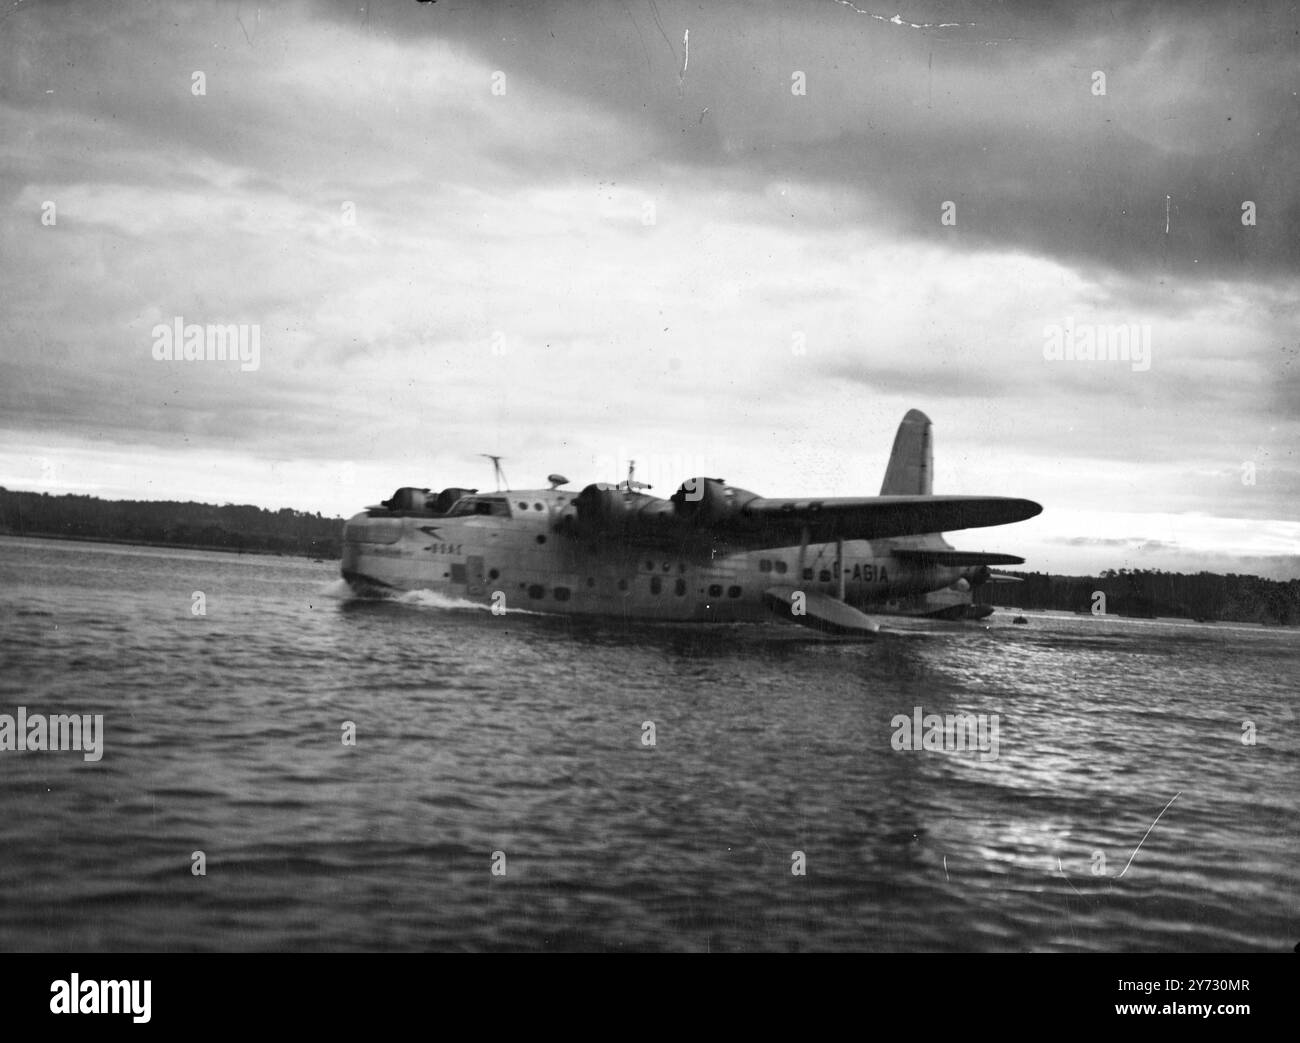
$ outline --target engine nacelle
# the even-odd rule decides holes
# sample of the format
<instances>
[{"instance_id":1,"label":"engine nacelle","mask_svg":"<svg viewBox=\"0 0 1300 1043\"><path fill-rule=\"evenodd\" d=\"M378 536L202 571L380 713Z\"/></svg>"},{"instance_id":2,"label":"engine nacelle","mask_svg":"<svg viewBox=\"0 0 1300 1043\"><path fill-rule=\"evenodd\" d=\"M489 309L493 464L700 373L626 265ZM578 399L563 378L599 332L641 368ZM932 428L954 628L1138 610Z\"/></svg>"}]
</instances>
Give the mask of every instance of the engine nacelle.
<instances>
[{"instance_id":1,"label":"engine nacelle","mask_svg":"<svg viewBox=\"0 0 1300 1043\"><path fill-rule=\"evenodd\" d=\"M684 482L671 499L677 515L698 528L706 528L739 516L746 504L759 498L758 494L727 485L723 480L698 477Z\"/></svg>"},{"instance_id":2,"label":"engine nacelle","mask_svg":"<svg viewBox=\"0 0 1300 1043\"><path fill-rule=\"evenodd\" d=\"M479 491L475 488L450 487L443 490L435 497L429 497L429 507L435 514L446 514L462 497L475 494Z\"/></svg>"},{"instance_id":3,"label":"engine nacelle","mask_svg":"<svg viewBox=\"0 0 1300 1043\"><path fill-rule=\"evenodd\" d=\"M671 502L642 493L622 491L615 487L601 483L586 486L573 501L573 527L578 534L584 536L641 536L660 535L672 530L676 520Z\"/></svg>"},{"instance_id":4,"label":"engine nacelle","mask_svg":"<svg viewBox=\"0 0 1300 1043\"><path fill-rule=\"evenodd\" d=\"M445 514L460 497L476 493L477 489L453 487L445 489L435 495L427 488L401 487L390 498L381 502L381 507L391 513L408 515L412 514L427 515Z\"/></svg>"},{"instance_id":5,"label":"engine nacelle","mask_svg":"<svg viewBox=\"0 0 1300 1043\"><path fill-rule=\"evenodd\" d=\"M381 505L392 512L417 512L424 511L429 493L429 488L403 487L396 490L390 499L381 501Z\"/></svg>"}]
</instances>

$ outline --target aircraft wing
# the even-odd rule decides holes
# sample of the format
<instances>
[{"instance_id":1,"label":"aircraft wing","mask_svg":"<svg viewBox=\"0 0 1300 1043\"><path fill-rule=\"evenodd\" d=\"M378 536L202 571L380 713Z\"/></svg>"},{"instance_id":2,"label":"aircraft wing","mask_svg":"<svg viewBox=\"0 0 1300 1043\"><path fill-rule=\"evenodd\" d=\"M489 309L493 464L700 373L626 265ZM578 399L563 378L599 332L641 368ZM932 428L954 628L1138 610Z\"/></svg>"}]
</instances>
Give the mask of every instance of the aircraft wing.
<instances>
[{"instance_id":1,"label":"aircraft wing","mask_svg":"<svg viewBox=\"0 0 1300 1043\"><path fill-rule=\"evenodd\" d=\"M1010 554L978 552L970 552L946 549L906 548L891 549L891 555L901 560L921 565L933 565L945 567L984 566L1023 564L1025 559Z\"/></svg>"},{"instance_id":2,"label":"aircraft wing","mask_svg":"<svg viewBox=\"0 0 1300 1043\"><path fill-rule=\"evenodd\" d=\"M961 529L1014 523L1040 514L1041 505L1025 499L955 495L895 495L815 499L763 497L715 479L694 478L685 484L668 500L600 484L587 486L574 500L559 523L562 530L581 538L678 547L699 540L728 543L735 547L756 549L800 544L806 530L808 541L867 540L945 532ZM1003 563L1020 563L1008 557Z\"/></svg>"},{"instance_id":3,"label":"aircraft wing","mask_svg":"<svg viewBox=\"0 0 1300 1043\"><path fill-rule=\"evenodd\" d=\"M779 546L799 543L806 527L810 542L865 539L947 532L962 529L1015 523L1040 514L1042 509L1038 503L1022 499L1000 497L915 495L841 498L819 500L754 498L729 517L719 519L712 528L714 534L754 546Z\"/></svg>"}]
</instances>

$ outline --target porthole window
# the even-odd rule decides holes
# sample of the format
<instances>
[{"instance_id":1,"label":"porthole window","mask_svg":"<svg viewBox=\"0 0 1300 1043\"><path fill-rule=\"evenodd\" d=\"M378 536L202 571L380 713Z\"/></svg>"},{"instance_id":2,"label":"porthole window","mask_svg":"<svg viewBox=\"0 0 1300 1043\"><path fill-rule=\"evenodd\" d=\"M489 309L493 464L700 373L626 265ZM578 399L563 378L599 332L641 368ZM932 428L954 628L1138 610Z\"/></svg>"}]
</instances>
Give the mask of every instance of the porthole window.
<instances>
[{"instance_id":1,"label":"porthole window","mask_svg":"<svg viewBox=\"0 0 1300 1043\"><path fill-rule=\"evenodd\" d=\"M528 596L532 599L539 600L545 597L545 590L544 586L537 584L528 586Z\"/></svg>"},{"instance_id":2,"label":"porthole window","mask_svg":"<svg viewBox=\"0 0 1300 1043\"><path fill-rule=\"evenodd\" d=\"M520 501L518 504L519 509L522 511L526 511L528 508L528 503Z\"/></svg>"},{"instance_id":3,"label":"porthole window","mask_svg":"<svg viewBox=\"0 0 1300 1043\"><path fill-rule=\"evenodd\" d=\"M546 543L547 538L544 534L540 534L536 536L536 541L539 545Z\"/></svg>"},{"instance_id":4,"label":"porthole window","mask_svg":"<svg viewBox=\"0 0 1300 1043\"><path fill-rule=\"evenodd\" d=\"M500 574L498 569L494 568L489 570L488 577L492 580L496 580Z\"/></svg>"},{"instance_id":5,"label":"porthole window","mask_svg":"<svg viewBox=\"0 0 1300 1043\"><path fill-rule=\"evenodd\" d=\"M734 599L741 597L742 593L742 588L739 586L734 586L729 587L727 593L728 597Z\"/></svg>"},{"instance_id":6,"label":"porthole window","mask_svg":"<svg viewBox=\"0 0 1300 1043\"><path fill-rule=\"evenodd\" d=\"M786 574L788 569L787 563L778 559L774 564L776 573L781 574Z\"/></svg>"},{"instance_id":7,"label":"porthole window","mask_svg":"<svg viewBox=\"0 0 1300 1043\"><path fill-rule=\"evenodd\" d=\"M554 589L554 597L556 601L569 601L571 594L570 588L559 586Z\"/></svg>"},{"instance_id":8,"label":"porthole window","mask_svg":"<svg viewBox=\"0 0 1300 1043\"><path fill-rule=\"evenodd\" d=\"M709 586L708 591L709 596L714 598L721 597L723 588L720 584L714 584Z\"/></svg>"},{"instance_id":9,"label":"porthole window","mask_svg":"<svg viewBox=\"0 0 1300 1043\"><path fill-rule=\"evenodd\" d=\"M671 568L670 563L664 562L661 570L665 573L669 572Z\"/></svg>"},{"instance_id":10,"label":"porthole window","mask_svg":"<svg viewBox=\"0 0 1300 1043\"><path fill-rule=\"evenodd\" d=\"M543 505L539 502L534 504L534 508L536 511L540 511L544 510Z\"/></svg>"}]
</instances>

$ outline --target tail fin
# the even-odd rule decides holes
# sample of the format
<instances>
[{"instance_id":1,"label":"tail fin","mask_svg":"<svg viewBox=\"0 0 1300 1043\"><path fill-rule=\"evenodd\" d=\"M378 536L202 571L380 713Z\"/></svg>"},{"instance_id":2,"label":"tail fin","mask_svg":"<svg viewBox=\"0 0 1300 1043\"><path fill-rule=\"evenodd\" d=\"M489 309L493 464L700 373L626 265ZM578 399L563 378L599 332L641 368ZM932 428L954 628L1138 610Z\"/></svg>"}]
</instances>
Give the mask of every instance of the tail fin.
<instances>
[{"instance_id":1,"label":"tail fin","mask_svg":"<svg viewBox=\"0 0 1300 1043\"><path fill-rule=\"evenodd\" d=\"M905 416L899 425L880 495L932 495L933 450L931 421L925 414L913 408Z\"/></svg>"},{"instance_id":2,"label":"tail fin","mask_svg":"<svg viewBox=\"0 0 1300 1043\"><path fill-rule=\"evenodd\" d=\"M913 408L905 415L898 428L880 495L933 495L933 451L932 424L927 415ZM898 538L891 542L894 549L910 548L914 550L951 550L950 545L937 533Z\"/></svg>"}]
</instances>

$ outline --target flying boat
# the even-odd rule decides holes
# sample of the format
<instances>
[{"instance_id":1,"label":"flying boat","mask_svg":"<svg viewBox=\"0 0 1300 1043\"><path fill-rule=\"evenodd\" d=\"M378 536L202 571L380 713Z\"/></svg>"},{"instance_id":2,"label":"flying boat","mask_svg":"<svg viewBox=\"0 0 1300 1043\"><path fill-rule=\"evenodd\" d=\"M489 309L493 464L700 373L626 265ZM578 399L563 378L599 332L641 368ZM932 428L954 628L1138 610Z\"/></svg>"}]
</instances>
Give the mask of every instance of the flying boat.
<instances>
[{"instance_id":1,"label":"flying boat","mask_svg":"<svg viewBox=\"0 0 1300 1043\"><path fill-rule=\"evenodd\" d=\"M891 614L977 618L970 589L998 577L993 567L1024 562L1017 555L958 550L945 541L943 533L1019 522L1040 514L1040 504L1020 498L932 494L932 422L915 408L900 423L879 496L769 498L710 477L688 478L669 499L650 495L630 467L627 479L569 491L567 477L551 474L548 489L480 491L472 488L400 488L390 497L346 522L341 575L361 595L427 590L506 612L512 609L626 619L720 623L783 620L838 634L870 634ZM500 485L500 458L492 457Z\"/></svg>"}]
</instances>

